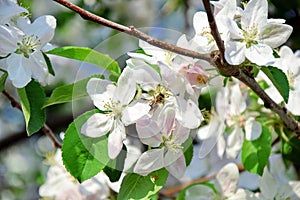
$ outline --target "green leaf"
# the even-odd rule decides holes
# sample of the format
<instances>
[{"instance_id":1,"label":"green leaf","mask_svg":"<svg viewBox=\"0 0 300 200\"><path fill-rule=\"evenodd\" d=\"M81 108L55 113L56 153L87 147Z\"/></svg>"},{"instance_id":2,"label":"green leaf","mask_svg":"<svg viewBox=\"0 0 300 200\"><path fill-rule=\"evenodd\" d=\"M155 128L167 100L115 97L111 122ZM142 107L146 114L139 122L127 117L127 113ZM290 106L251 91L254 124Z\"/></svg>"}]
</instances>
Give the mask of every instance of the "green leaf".
<instances>
[{"instance_id":1,"label":"green leaf","mask_svg":"<svg viewBox=\"0 0 300 200\"><path fill-rule=\"evenodd\" d=\"M257 139L252 141L244 140L244 142L242 148L242 162L246 170L253 173L257 174L262 175L264 167L267 165L269 157L271 152L271 148L272 138L271 133L268 127L264 126L262 126L262 132L261 136Z\"/></svg>"},{"instance_id":2,"label":"green leaf","mask_svg":"<svg viewBox=\"0 0 300 200\"><path fill-rule=\"evenodd\" d=\"M46 53L42 52L44 58L48 68L49 73L53 75L54 77L55 75L55 73L50 60Z\"/></svg>"},{"instance_id":3,"label":"green leaf","mask_svg":"<svg viewBox=\"0 0 300 200\"><path fill-rule=\"evenodd\" d=\"M122 174L124 166L125 159L127 154L127 149L125 145L124 144L122 150L115 160L110 160L110 161L103 170L105 173L109 178L111 182L115 182L119 180Z\"/></svg>"},{"instance_id":4,"label":"green leaf","mask_svg":"<svg viewBox=\"0 0 300 200\"><path fill-rule=\"evenodd\" d=\"M5 72L1 75L0 80L0 94L5 88L5 83L8 76L8 74L9 73Z\"/></svg>"},{"instance_id":5,"label":"green leaf","mask_svg":"<svg viewBox=\"0 0 300 200\"><path fill-rule=\"evenodd\" d=\"M282 153L284 158L289 160L296 164L300 164L299 156L300 152L300 141L297 136L295 136L290 139L289 140L288 142L284 142L282 148Z\"/></svg>"},{"instance_id":6,"label":"green leaf","mask_svg":"<svg viewBox=\"0 0 300 200\"><path fill-rule=\"evenodd\" d=\"M163 168L157 171L153 172L146 176L142 176L137 174L132 173L125 176L122 182L120 190L117 199L120 200L127 199L125 200L134 199L148 199L158 192L164 185L167 179L168 175L168 174L167 170Z\"/></svg>"},{"instance_id":7,"label":"green leaf","mask_svg":"<svg viewBox=\"0 0 300 200\"><path fill-rule=\"evenodd\" d=\"M191 137L189 137L183 144L183 150L185 158L186 163L186 167L187 165L188 167L191 162L193 157L193 142Z\"/></svg>"},{"instance_id":8,"label":"green leaf","mask_svg":"<svg viewBox=\"0 0 300 200\"><path fill-rule=\"evenodd\" d=\"M103 76L101 75L92 75L92 76L85 79L79 81L75 83L58 87L53 91L49 99L45 102L43 106L44 108L52 105L64 103L79 99L85 97L89 96L88 95L86 88L88 81L92 78L103 78Z\"/></svg>"},{"instance_id":9,"label":"green leaf","mask_svg":"<svg viewBox=\"0 0 300 200\"><path fill-rule=\"evenodd\" d=\"M18 93L26 123L26 129L28 136L29 136L39 131L44 124L46 119L46 115L45 111L42 107L45 100L45 93L43 89L40 84L33 80L23 88L17 89Z\"/></svg>"},{"instance_id":10,"label":"green leaf","mask_svg":"<svg viewBox=\"0 0 300 200\"><path fill-rule=\"evenodd\" d=\"M93 64L102 68L109 71L115 75L120 75L121 73L118 63L107 55L94 50L89 48L83 47L69 46L64 47L56 48L45 53L73 59Z\"/></svg>"},{"instance_id":11,"label":"green leaf","mask_svg":"<svg viewBox=\"0 0 300 200\"><path fill-rule=\"evenodd\" d=\"M268 77L277 89L287 104L289 97L289 91L290 89L288 80L285 74L282 70L272 66L266 66L268 67L263 66L261 69Z\"/></svg>"},{"instance_id":12,"label":"green leaf","mask_svg":"<svg viewBox=\"0 0 300 200\"><path fill-rule=\"evenodd\" d=\"M100 112L97 110L92 110L81 115L74 120L69 126L65 133L65 134L62 146L62 154L63 162L66 168L74 178L76 178L80 183L94 176L102 170L106 165L109 161L107 146L108 142L107 137L103 136L98 138L93 138L87 137L81 134L81 127L87 120L90 117L94 114Z\"/></svg>"}]
</instances>

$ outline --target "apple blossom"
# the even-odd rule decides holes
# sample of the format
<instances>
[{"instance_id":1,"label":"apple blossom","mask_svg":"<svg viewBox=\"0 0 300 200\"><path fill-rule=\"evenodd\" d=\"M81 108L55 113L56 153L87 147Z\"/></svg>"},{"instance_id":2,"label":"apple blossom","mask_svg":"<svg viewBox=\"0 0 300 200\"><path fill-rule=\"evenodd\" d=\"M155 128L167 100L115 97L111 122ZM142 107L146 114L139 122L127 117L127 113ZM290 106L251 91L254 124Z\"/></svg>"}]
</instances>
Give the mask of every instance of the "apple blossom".
<instances>
[{"instance_id":1,"label":"apple blossom","mask_svg":"<svg viewBox=\"0 0 300 200\"><path fill-rule=\"evenodd\" d=\"M292 32L292 27L288 25L283 24L281 20L267 20L268 9L268 5L267 0L250 0L247 4L241 16L241 21L240 27L233 19L227 18L225 22L230 33L228 38L225 42L225 58L227 62L233 65L238 65L245 61L245 58L256 64L261 65L265 65L274 61L273 53L273 49L281 45L286 42L288 38Z\"/></svg>"},{"instance_id":2,"label":"apple blossom","mask_svg":"<svg viewBox=\"0 0 300 200\"><path fill-rule=\"evenodd\" d=\"M92 137L100 137L107 134L109 131L108 144L108 151L109 157L113 159L117 157L121 150L126 136L124 121L126 121L125 125L130 125L130 120L125 118L127 117L123 114L126 110L128 105L132 100L135 95L136 89L135 82L130 80L128 76L129 76L130 71L125 69L120 77L116 87L112 82L96 78L91 78L87 85L87 91L93 101L94 105L100 110L104 112L100 113L97 113L91 116L81 128L81 133L87 136Z\"/></svg>"},{"instance_id":3,"label":"apple blossom","mask_svg":"<svg viewBox=\"0 0 300 200\"><path fill-rule=\"evenodd\" d=\"M20 6L19 6L14 2L10 0L1 0L0 3L0 24L3 25L8 24L13 21L17 18L23 13L27 13L28 15L28 10Z\"/></svg>"},{"instance_id":4,"label":"apple blossom","mask_svg":"<svg viewBox=\"0 0 300 200\"><path fill-rule=\"evenodd\" d=\"M147 151L142 154L138 160L134 168L134 172L142 175L146 175L154 171L164 167L174 176L177 178L181 178L184 174L186 167L182 144L189 136L189 130L181 125L175 118L175 111L174 107L171 103L167 103L161 108L157 108L161 110L159 110L152 116L146 116L141 119L137 121L136 125L139 137L142 142L147 145L148 145L154 148Z\"/></svg>"},{"instance_id":5,"label":"apple blossom","mask_svg":"<svg viewBox=\"0 0 300 200\"><path fill-rule=\"evenodd\" d=\"M41 16L35 20L32 24L28 24L22 31L16 27L4 25L0 25L0 42L1 46L0 51L0 56L5 58L6 61L2 67L6 69L8 73L8 77L12 82L13 85L18 88L21 88L27 85L31 80L32 77L41 83L41 84L45 85L47 81L49 73L48 68L43 56L42 51L43 47L51 40L54 35L54 31L56 26L56 19L52 16Z\"/></svg>"}]
</instances>

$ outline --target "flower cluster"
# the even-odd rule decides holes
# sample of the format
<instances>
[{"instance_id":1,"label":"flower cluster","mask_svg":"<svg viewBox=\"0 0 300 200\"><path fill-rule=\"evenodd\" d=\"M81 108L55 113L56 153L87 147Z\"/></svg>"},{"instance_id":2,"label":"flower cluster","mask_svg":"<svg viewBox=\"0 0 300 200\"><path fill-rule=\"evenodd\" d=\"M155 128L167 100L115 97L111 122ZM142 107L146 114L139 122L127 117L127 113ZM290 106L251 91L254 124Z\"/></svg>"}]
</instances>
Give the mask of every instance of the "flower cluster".
<instances>
[{"instance_id":1,"label":"flower cluster","mask_svg":"<svg viewBox=\"0 0 300 200\"><path fill-rule=\"evenodd\" d=\"M29 18L29 11L17 5L13 2L9 0L4 0L0 2L0 41L1 45L0 52L0 58L3 58L0 67L8 72L8 77L16 88L21 88L27 85L31 80L32 77L45 86L47 82L49 74L48 68L42 52L47 46L49 41L53 38L56 25L56 19L52 16L47 15L39 17L32 24Z\"/></svg>"}]
</instances>

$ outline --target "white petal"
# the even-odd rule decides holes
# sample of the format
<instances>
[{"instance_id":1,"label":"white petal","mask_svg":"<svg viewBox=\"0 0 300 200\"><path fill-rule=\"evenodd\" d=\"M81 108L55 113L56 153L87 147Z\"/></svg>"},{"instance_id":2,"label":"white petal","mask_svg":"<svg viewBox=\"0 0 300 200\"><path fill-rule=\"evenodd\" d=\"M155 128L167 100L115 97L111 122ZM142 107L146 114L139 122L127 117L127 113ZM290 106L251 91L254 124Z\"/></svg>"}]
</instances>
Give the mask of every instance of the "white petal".
<instances>
[{"instance_id":1,"label":"white petal","mask_svg":"<svg viewBox=\"0 0 300 200\"><path fill-rule=\"evenodd\" d=\"M0 44L1 42L0 51L0 56L4 57L10 53L12 53L18 48L17 43L18 42L16 37L13 36L16 34L18 34L8 28L8 27L0 25Z\"/></svg>"},{"instance_id":2,"label":"white petal","mask_svg":"<svg viewBox=\"0 0 300 200\"><path fill-rule=\"evenodd\" d=\"M263 29L261 33L260 34L260 38L263 43L268 45L273 48L274 48L278 47L286 42L290 36L293 30L294 29L290 26L285 24L271 23L263 27Z\"/></svg>"},{"instance_id":3,"label":"white petal","mask_svg":"<svg viewBox=\"0 0 300 200\"><path fill-rule=\"evenodd\" d=\"M250 28L254 26L258 26L259 31L262 25L263 26L267 23L268 9L268 2L265 0L251 0L246 6L243 13L241 20L241 24L243 29L245 30L249 27Z\"/></svg>"},{"instance_id":4,"label":"white petal","mask_svg":"<svg viewBox=\"0 0 300 200\"><path fill-rule=\"evenodd\" d=\"M253 192L246 190L242 189L238 189L235 194L234 193L231 197L230 195L227 200L258 200L260 199L256 197Z\"/></svg>"},{"instance_id":5,"label":"white petal","mask_svg":"<svg viewBox=\"0 0 300 200\"><path fill-rule=\"evenodd\" d=\"M237 23L232 19L227 17L228 18L222 18L223 21L219 24L221 24L227 28L230 33L230 38L236 40L240 40L244 38L242 30L238 27Z\"/></svg>"},{"instance_id":6,"label":"white petal","mask_svg":"<svg viewBox=\"0 0 300 200\"><path fill-rule=\"evenodd\" d=\"M206 29L210 27L209 26L206 12L204 12L200 11L200 12L195 13L193 19L193 23L194 29L197 35L198 34L202 34L204 32L208 30Z\"/></svg>"},{"instance_id":7,"label":"white petal","mask_svg":"<svg viewBox=\"0 0 300 200\"><path fill-rule=\"evenodd\" d=\"M225 197L228 197L232 195L236 192L239 179L239 171L237 166L233 163L230 163L226 165L217 173L216 180L216 186L220 192L222 192Z\"/></svg>"},{"instance_id":8,"label":"white petal","mask_svg":"<svg viewBox=\"0 0 300 200\"><path fill-rule=\"evenodd\" d=\"M145 176L154 171L162 168L163 166L164 168L164 162L163 157L164 149L151 149L153 150L149 150L143 153L138 160L134 168L134 172L142 175Z\"/></svg>"},{"instance_id":9,"label":"white petal","mask_svg":"<svg viewBox=\"0 0 300 200\"><path fill-rule=\"evenodd\" d=\"M180 103L179 108L179 112L183 112L178 114L181 116L177 117L182 125L183 126L187 128L192 129L198 128L203 120L203 116L202 116L201 112L198 107L193 101L189 99L190 100L179 99L178 102Z\"/></svg>"},{"instance_id":10,"label":"white petal","mask_svg":"<svg viewBox=\"0 0 300 200\"><path fill-rule=\"evenodd\" d=\"M227 158L231 159L235 159L240 151L244 140L244 133L243 133L241 128L237 126L233 130L228 137L227 142L226 152Z\"/></svg>"},{"instance_id":11,"label":"white petal","mask_svg":"<svg viewBox=\"0 0 300 200\"><path fill-rule=\"evenodd\" d=\"M7 59L7 65L8 65L7 69L8 73L8 77L12 82L12 83L15 87L20 88L25 87L31 80L31 72L29 59L25 58L23 55L17 54L11 54Z\"/></svg>"},{"instance_id":12,"label":"white petal","mask_svg":"<svg viewBox=\"0 0 300 200\"><path fill-rule=\"evenodd\" d=\"M92 78L88 81L87 86L87 91L93 101L94 105L99 109L104 111L108 109L104 106L104 105L112 99L116 86L114 85L109 81L96 78Z\"/></svg>"},{"instance_id":13,"label":"white petal","mask_svg":"<svg viewBox=\"0 0 300 200\"><path fill-rule=\"evenodd\" d=\"M185 192L185 199L188 200L213 200L218 199L214 191L209 187L201 184L197 184L187 188Z\"/></svg>"},{"instance_id":14,"label":"white petal","mask_svg":"<svg viewBox=\"0 0 300 200\"><path fill-rule=\"evenodd\" d=\"M42 47L52 39L54 35L54 33L56 26L56 19L52 16L48 15L44 15L44 16L39 17L31 24L26 27L26 29L24 29L24 33L26 33L26 35L31 35L33 34L39 37L41 43L41 47Z\"/></svg>"},{"instance_id":15,"label":"white petal","mask_svg":"<svg viewBox=\"0 0 300 200\"><path fill-rule=\"evenodd\" d=\"M139 138L141 141L141 142L145 144L153 147L157 147L161 144L162 140L162 136L160 132L161 131L163 127L159 127L155 121L149 118L145 118L147 117L141 119L136 122L136 127L138 134Z\"/></svg>"},{"instance_id":16,"label":"white petal","mask_svg":"<svg viewBox=\"0 0 300 200\"><path fill-rule=\"evenodd\" d=\"M300 106L299 102L300 96L300 91L290 91L290 95L288 103L286 106L287 108L293 115L300 116Z\"/></svg>"},{"instance_id":17,"label":"white petal","mask_svg":"<svg viewBox=\"0 0 300 200\"><path fill-rule=\"evenodd\" d=\"M133 72L133 78L136 82L137 83L141 85L142 89L146 90L144 91L154 90L157 85L161 82L161 79L157 71L147 65L142 65L132 68Z\"/></svg>"},{"instance_id":18,"label":"white petal","mask_svg":"<svg viewBox=\"0 0 300 200\"><path fill-rule=\"evenodd\" d=\"M30 13L24 8L19 6L15 3L13 1L7 0L1 0L0 3L0 24L5 24L9 22L13 17L22 13Z\"/></svg>"},{"instance_id":19,"label":"white petal","mask_svg":"<svg viewBox=\"0 0 300 200\"><path fill-rule=\"evenodd\" d=\"M109 135L108 140L108 154L111 159L115 159L119 154L122 149L123 145L123 141L125 140L126 136L125 128L121 121L118 119L114 121L114 126Z\"/></svg>"},{"instance_id":20,"label":"white petal","mask_svg":"<svg viewBox=\"0 0 300 200\"><path fill-rule=\"evenodd\" d=\"M136 121L144 116L149 112L151 108L148 103L134 102L136 103L131 104L125 108L123 112L122 113L122 122L123 122L125 126L127 126L131 124L136 122Z\"/></svg>"},{"instance_id":21,"label":"white petal","mask_svg":"<svg viewBox=\"0 0 300 200\"><path fill-rule=\"evenodd\" d=\"M41 52L39 51L35 51L34 53L30 55L29 59L30 61L30 65L32 73L32 78L33 78L39 81L42 85L46 85L46 82L47 84L49 74L47 65Z\"/></svg>"},{"instance_id":22,"label":"white petal","mask_svg":"<svg viewBox=\"0 0 300 200\"><path fill-rule=\"evenodd\" d=\"M256 121L255 120L253 117L249 117L251 118L248 118L245 124L245 136L247 140L255 140L260 137L260 136L262 132L262 128L260 123Z\"/></svg>"},{"instance_id":23,"label":"white petal","mask_svg":"<svg viewBox=\"0 0 300 200\"><path fill-rule=\"evenodd\" d=\"M274 59L273 52L272 48L267 45L263 44L259 44L257 45L252 45L248 48L246 48L245 53L246 56L250 61L259 65L268 65L274 62Z\"/></svg>"},{"instance_id":24,"label":"white petal","mask_svg":"<svg viewBox=\"0 0 300 200\"><path fill-rule=\"evenodd\" d=\"M178 157L178 154L176 157L178 158L173 162L171 163L168 161L168 160L166 161L169 157L170 154L166 154L165 156L165 165L166 165L166 163L170 163L170 165L165 166L168 171L172 175L176 178L178 179L182 178L182 177L185 173L186 168L186 164L184 155L181 151L181 156Z\"/></svg>"},{"instance_id":25,"label":"white petal","mask_svg":"<svg viewBox=\"0 0 300 200\"><path fill-rule=\"evenodd\" d=\"M108 115L100 113L96 113L90 117L84 124L81 129L81 133L89 137L100 137L107 134L111 129L113 125L114 120L112 119L114 118L109 115Z\"/></svg>"},{"instance_id":26,"label":"white petal","mask_svg":"<svg viewBox=\"0 0 300 200\"><path fill-rule=\"evenodd\" d=\"M128 67L124 69L120 77L119 77L116 89L114 93L114 98L113 98L115 102L119 101L121 104L122 105L128 105L132 100L135 95L136 91L136 83L132 76L132 70Z\"/></svg>"},{"instance_id":27,"label":"white petal","mask_svg":"<svg viewBox=\"0 0 300 200\"><path fill-rule=\"evenodd\" d=\"M235 42L229 41L226 43L225 52L225 58L228 63L232 65L238 65L245 61L245 51L246 47L244 43L239 42Z\"/></svg>"},{"instance_id":28,"label":"white petal","mask_svg":"<svg viewBox=\"0 0 300 200\"><path fill-rule=\"evenodd\" d=\"M225 124L224 122L219 120L218 117L213 117L210 122L207 126L207 128L203 129L200 128L197 134L200 139L203 137L202 134L206 134L206 138L202 143L201 147L199 151L199 158L204 158L207 154L211 152L218 140L223 137L222 135L225 129Z\"/></svg>"},{"instance_id":29,"label":"white petal","mask_svg":"<svg viewBox=\"0 0 300 200\"><path fill-rule=\"evenodd\" d=\"M277 189L276 181L271 175L268 170L266 166L264 169L264 171L262 176L259 180L259 187L261 191L262 194L267 197L271 199L273 199L275 196L277 192L278 187Z\"/></svg>"},{"instance_id":30,"label":"white petal","mask_svg":"<svg viewBox=\"0 0 300 200\"><path fill-rule=\"evenodd\" d=\"M231 89L230 102L230 114L234 116L239 115L244 111L245 111L246 107L246 103L245 99L242 94L240 89L239 84L235 84Z\"/></svg>"}]
</instances>

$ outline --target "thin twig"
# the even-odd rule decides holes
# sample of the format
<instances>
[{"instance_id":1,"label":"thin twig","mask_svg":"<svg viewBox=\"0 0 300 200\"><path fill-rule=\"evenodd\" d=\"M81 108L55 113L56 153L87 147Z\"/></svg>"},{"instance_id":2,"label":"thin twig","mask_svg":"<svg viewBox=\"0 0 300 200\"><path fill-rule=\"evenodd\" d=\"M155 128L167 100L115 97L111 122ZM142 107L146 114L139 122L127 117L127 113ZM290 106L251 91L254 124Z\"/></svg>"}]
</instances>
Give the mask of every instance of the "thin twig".
<instances>
[{"instance_id":1,"label":"thin twig","mask_svg":"<svg viewBox=\"0 0 300 200\"><path fill-rule=\"evenodd\" d=\"M63 0L52 0L74 11L80 15L83 19L95 22L96 23L106 26L119 31L124 32L130 35L140 39L154 46L182 55L194 58L201 59L208 61L210 60L210 56L207 54L200 54L200 53L183 48L177 46L157 39L150 36L138 30L133 26L128 27L111 21L91 13L67 1Z\"/></svg>"},{"instance_id":2,"label":"thin twig","mask_svg":"<svg viewBox=\"0 0 300 200\"><path fill-rule=\"evenodd\" d=\"M61 148L62 146L61 142L57 139L55 135L51 129L47 124L44 124L41 129L53 142L55 147L57 148ZM20 103L12 96L5 90L3 90L2 93L8 98L11 103L12 107L14 107L20 110L21 112L22 110L22 108Z\"/></svg>"},{"instance_id":3,"label":"thin twig","mask_svg":"<svg viewBox=\"0 0 300 200\"><path fill-rule=\"evenodd\" d=\"M263 100L265 105L280 116L286 127L290 130L300 134L300 127L299 123L295 119L288 115L285 107L281 107L272 100L257 83L255 79L248 76L245 72L241 70L239 66L229 65L224 58L224 54L225 48L222 40L218 31L216 23L210 5L209 0L203 0L211 29L211 32L217 44L219 51L215 51L211 53L210 58L206 55L201 54L196 52L167 43L154 38L138 30L132 26L128 27L111 21L91 13L65 0L52 0L74 11L80 15L84 19L95 22L119 31L123 32L147 42L148 43L157 47L179 54L194 58L206 60L211 62L223 75L227 76L231 76L235 77L245 84L255 92Z\"/></svg>"}]
</instances>

